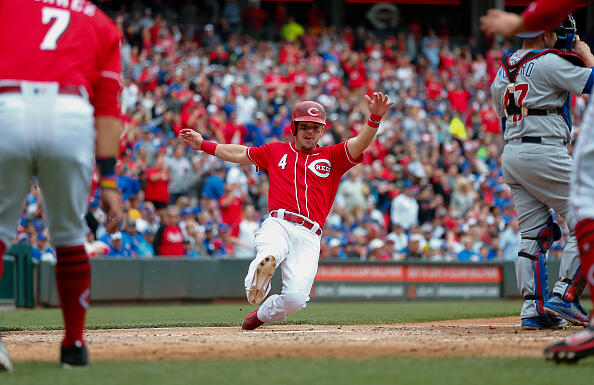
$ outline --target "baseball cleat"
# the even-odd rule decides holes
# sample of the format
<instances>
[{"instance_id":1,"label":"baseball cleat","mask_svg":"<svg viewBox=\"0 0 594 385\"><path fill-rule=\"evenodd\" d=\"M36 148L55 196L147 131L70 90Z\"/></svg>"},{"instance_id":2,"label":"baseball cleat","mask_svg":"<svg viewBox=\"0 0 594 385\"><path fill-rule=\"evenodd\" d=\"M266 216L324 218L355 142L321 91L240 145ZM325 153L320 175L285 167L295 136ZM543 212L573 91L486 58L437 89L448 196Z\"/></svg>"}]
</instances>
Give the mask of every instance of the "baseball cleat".
<instances>
[{"instance_id":1,"label":"baseball cleat","mask_svg":"<svg viewBox=\"0 0 594 385\"><path fill-rule=\"evenodd\" d=\"M5 371L11 372L13 368L12 364L7 351L0 337L0 372Z\"/></svg>"},{"instance_id":2,"label":"baseball cleat","mask_svg":"<svg viewBox=\"0 0 594 385\"><path fill-rule=\"evenodd\" d=\"M546 315L531 317L522 319L521 327L526 330L533 330L556 329L561 329L567 327L567 322L563 319L549 315L550 314L544 314Z\"/></svg>"},{"instance_id":3,"label":"baseball cleat","mask_svg":"<svg viewBox=\"0 0 594 385\"><path fill-rule=\"evenodd\" d=\"M268 256L262 260L256 270L253 282L248 294L248 301L254 305L259 305L264 299L271 279L274 274L276 267L276 260L274 256Z\"/></svg>"},{"instance_id":4,"label":"baseball cleat","mask_svg":"<svg viewBox=\"0 0 594 385\"><path fill-rule=\"evenodd\" d=\"M562 318L574 325L578 325L586 327L590 326L590 319L586 310L581 305L578 300L572 301L565 301L559 294L554 294L544 305L545 312L554 316Z\"/></svg>"},{"instance_id":5,"label":"baseball cleat","mask_svg":"<svg viewBox=\"0 0 594 385\"><path fill-rule=\"evenodd\" d=\"M544 351L545 360L553 360L559 363L563 362L568 363L575 363L583 358L594 354L594 327L590 327L575 334L571 335L561 342L548 346Z\"/></svg>"},{"instance_id":6,"label":"baseball cleat","mask_svg":"<svg viewBox=\"0 0 594 385\"><path fill-rule=\"evenodd\" d=\"M82 346L82 343L78 346L69 347L61 346L61 350L60 363L63 368L69 368L73 366L87 366L89 362L88 358L88 354L86 346Z\"/></svg>"},{"instance_id":7,"label":"baseball cleat","mask_svg":"<svg viewBox=\"0 0 594 385\"><path fill-rule=\"evenodd\" d=\"M242 325L242 329L247 330L251 330L255 329L264 324L264 322L260 320L257 316L258 308L250 313L246 317L243 321Z\"/></svg>"}]
</instances>

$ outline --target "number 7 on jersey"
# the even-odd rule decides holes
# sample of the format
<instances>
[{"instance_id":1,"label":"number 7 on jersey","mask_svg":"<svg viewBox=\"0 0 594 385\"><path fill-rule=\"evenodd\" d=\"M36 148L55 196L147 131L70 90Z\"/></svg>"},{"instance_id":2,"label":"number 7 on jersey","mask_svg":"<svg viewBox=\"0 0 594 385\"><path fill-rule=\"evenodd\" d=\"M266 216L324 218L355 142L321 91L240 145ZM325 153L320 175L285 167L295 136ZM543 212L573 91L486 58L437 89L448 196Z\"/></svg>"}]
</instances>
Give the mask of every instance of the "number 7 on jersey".
<instances>
[{"instance_id":1,"label":"number 7 on jersey","mask_svg":"<svg viewBox=\"0 0 594 385\"><path fill-rule=\"evenodd\" d=\"M57 42L69 25L70 17L70 12L66 10L63 10L50 7L44 7L42 10L42 23L45 25L50 24L54 20L55 20L48 30L43 40L40 45L40 50L55 50L57 47Z\"/></svg>"}]
</instances>

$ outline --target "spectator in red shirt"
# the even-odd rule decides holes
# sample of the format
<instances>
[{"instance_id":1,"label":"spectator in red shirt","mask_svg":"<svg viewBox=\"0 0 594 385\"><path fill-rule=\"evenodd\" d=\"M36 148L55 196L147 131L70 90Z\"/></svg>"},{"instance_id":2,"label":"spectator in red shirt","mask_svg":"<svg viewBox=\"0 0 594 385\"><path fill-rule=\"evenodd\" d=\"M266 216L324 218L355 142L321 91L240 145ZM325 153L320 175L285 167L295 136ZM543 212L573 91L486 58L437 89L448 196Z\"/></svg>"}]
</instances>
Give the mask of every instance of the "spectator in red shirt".
<instances>
[{"instance_id":1,"label":"spectator in red shirt","mask_svg":"<svg viewBox=\"0 0 594 385\"><path fill-rule=\"evenodd\" d=\"M176 257L183 258L185 255L185 249L183 243L183 233L178 225L179 213L177 206L168 206L164 215L164 222L156 233L153 245L156 255L163 257Z\"/></svg>"},{"instance_id":2,"label":"spectator in red shirt","mask_svg":"<svg viewBox=\"0 0 594 385\"><path fill-rule=\"evenodd\" d=\"M244 200L242 196L241 189L238 183L227 183L224 187L224 195L219 200L219 206L223 223L231 227L231 236L237 237L239 233L239 226L242 220L243 220L242 207Z\"/></svg>"},{"instance_id":3,"label":"spectator in red shirt","mask_svg":"<svg viewBox=\"0 0 594 385\"><path fill-rule=\"evenodd\" d=\"M169 172L165 167L165 160L163 154L158 154L155 160L155 165L147 170L146 175L145 200L152 202L157 210L162 211L169 203L169 191L168 184L170 179Z\"/></svg>"},{"instance_id":4,"label":"spectator in red shirt","mask_svg":"<svg viewBox=\"0 0 594 385\"><path fill-rule=\"evenodd\" d=\"M468 109L468 102L471 96L472 96L469 91L463 89L461 83L451 83L448 88L449 88L448 94L448 98L453 109L456 111L465 113Z\"/></svg>"},{"instance_id":5,"label":"spectator in red shirt","mask_svg":"<svg viewBox=\"0 0 594 385\"><path fill-rule=\"evenodd\" d=\"M262 10L259 3L252 3L246 11L245 11L243 16L244 20L244 25L247 27L247 31L253 36L257 38L262 38L262 32L266 23L268 16L266 12Z\"/></svg>"}]
</instances>

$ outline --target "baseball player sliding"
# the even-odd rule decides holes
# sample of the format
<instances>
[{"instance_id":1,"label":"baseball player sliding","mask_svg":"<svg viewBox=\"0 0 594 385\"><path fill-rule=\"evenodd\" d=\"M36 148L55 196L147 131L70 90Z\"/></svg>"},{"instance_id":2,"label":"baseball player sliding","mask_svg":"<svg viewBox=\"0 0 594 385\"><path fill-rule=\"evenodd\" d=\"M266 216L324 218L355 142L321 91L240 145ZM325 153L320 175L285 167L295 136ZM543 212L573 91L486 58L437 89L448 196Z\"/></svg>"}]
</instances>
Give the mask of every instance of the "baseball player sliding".
<instances>
[{"instance_id":1,"label":"baseball player sliding","mask_svg":"<svg viewBox=\"0 0 594 385\"><path fill-rule=\"evenodd\" d=\"M41 2L30 0L3 0L0 4L0 78L0 222L0 277L2 273L2 256L14 235L24 196L28 190L32 176L36 176L44 196L44 209L51 237L57 253L56 280L65 327L65 334L61 346L60 362L64 366L88 364L88 358L83 333L90 288L90 263L84 247L86 225L83 220L90 188L94 154L100 176L101 202L108 216L106 226L109 232L117 231L122 215L119 195L115 189L115 167L121 129L120 111L118 103L121 72L120 42L121 33L109 18L88 1ZM10 360L0 340L0 370L11 370Z\"/></svg>"},{"instance_id":2,"label":"baseball player sliding","mask_svg":"<svg viewBox=\"0 0 594 385\"><path fill-rule=\"evenodd\" d=\"M571 179L571 196L570 215L576 224L575 229L582 267L591 293L594 293L594 132L594 103L590 100L580 129L580 133L575 147ZM542 0L532 3L521 16L497 10L490 10L488 14L481 18L481 29L490 34L496 33L506 35L510 35L520 31L544 29L554 27L568 12L584 1L576 0ZM561 361L573 362L587 356L594 354L594 327L591 323L589 328L570 336L564 340L546 348L544 352L546 358Z\"/></svg>"},{"instance_id":3,"label":"baseball player sliding","mask_svg":"<svg viewBox=\"0 0 594 385\"><path fill-rule=\"evenodd\" d=\"M553 31L537 31L517 35L524 39L522 48L500 60L501 67L491 87L492 94L498 114L502 118L505 146L502 155L502 167L504 179L511 189L520 225L522 238L518 255L515 262L518 287L525 300L521 311L522 327L529 329L557 328L564 324L560 317L574 324L587 326L590 322L587 312L580 304L578 299L585 286L585 278L582 272L574 232L576 221L574 216L569 214L569 188L572 159L567 148L571 138L570 94L589 94L594 80L594 75L590 67L594 66L594 57L585 43L578 41L572 54L552 48L557 40L557 33ZM546 253L553 242L560 238L561 232L549 212L551 208L565 219L571 232L564 249L560 269L560 276L552 292L549 296L546 266Z\"/></svg>"},{"instance_id":4,"label":"baseball player sliding","mask_svg":"<svg viewBox=\"0 0 594 385\"><path fill-rule=\"evenodd\" d=\"M181 137L193 148L235 163L254 164L258 171L266 170L270 181L268 197L270 216L262 223L255 236L257 254L249 267L244 283L248 300L252 304L262 304L258 309L250 313L243 321L242 328L249 330L254 329L267 322L283 321L289 316L305 308L317 270L323 226L336 194L341 177L361 160L361 155L375 137L382 117L392 104L381 92L375 92L372 98L365 96L371 114L367 123L356 136L342 143L324 147L317 146L327 121L324 107L313 101L303 101L297 105L292 115L293 143L274 142L258 147L248 147L232 144L218 144L204 140L198 132L188 129L181 130ZM262 303L269 291L271 278L279 265L282 273L282 293L271 295Z\"/></svg>"}]
</instances>

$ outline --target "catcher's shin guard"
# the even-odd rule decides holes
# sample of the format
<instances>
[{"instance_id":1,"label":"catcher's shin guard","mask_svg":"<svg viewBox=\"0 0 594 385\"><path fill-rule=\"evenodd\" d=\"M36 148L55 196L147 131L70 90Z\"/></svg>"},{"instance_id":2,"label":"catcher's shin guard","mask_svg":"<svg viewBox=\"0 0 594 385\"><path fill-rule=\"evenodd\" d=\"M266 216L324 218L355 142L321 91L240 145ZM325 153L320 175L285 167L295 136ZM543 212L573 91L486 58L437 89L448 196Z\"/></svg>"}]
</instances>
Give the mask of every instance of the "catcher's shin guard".
<instances>
[{"instance_id":1,"label":"catcher's shin guard","mask_svg":"<svg viewBox=\"0 0 594 385\"><path fill-rule=\"evenodd\" d=\"M520 251L517 257L528 259L531 265L533 276L533 290L531 291L527 284L522 282L518 275L518 282L521 293L523 297L526 301L534 300L537 313L541 316L545 314L544 304L548 299L549 295L548 280L548 275L545 257L540 251L533 255L531 254Z\"/></svg>"}]
</instances>

